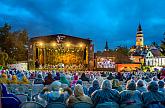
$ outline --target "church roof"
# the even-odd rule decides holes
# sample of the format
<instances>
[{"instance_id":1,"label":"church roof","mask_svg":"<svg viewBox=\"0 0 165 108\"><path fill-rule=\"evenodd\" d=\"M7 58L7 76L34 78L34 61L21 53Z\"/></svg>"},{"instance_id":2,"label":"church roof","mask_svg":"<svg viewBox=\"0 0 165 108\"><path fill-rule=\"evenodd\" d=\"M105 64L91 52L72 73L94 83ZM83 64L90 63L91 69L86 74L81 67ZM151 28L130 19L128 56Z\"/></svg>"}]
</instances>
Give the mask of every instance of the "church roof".
<instances>
[{"instance_id":1,"label":"church roof","mask_svg":"<svg viewBox=\"0 0 165 108\"><path fill-rule=\"evenodd\" d=\"M140 25L139 23L137 31L142 31L141 23Z\"/></svg>"},{"instance_id":2,"label":"church roof","mask_svg":"<svg viewBox=\"0 0 165 108\"><path fill-rule=\"evenodd\" d=\"M161 56L161 52L157 49L151 49L151 51L154 57L156 57Z\"/></svg>"}]
</instances>

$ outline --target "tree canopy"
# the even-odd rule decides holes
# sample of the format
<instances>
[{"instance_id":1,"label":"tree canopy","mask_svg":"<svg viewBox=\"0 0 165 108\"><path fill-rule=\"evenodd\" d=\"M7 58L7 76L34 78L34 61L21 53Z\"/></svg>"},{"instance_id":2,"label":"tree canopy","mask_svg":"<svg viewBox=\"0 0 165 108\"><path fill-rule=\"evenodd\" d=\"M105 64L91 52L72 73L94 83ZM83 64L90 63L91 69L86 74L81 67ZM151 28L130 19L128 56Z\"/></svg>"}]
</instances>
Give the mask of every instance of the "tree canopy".
<instances>
[{"instance_id":1,"label":"tree canopy","mask_svg":"<svg viewBox=\"0 0 165 108\"><path fill-rule=\"evenodd\" d=\"M11 25L10 25L6 23L0 28L0 45L1 51L6 53L8 54L8 58L6 62L9 63L15 63L17 61L27 61L27 52L28 50L26 46L27 46L28 42L28 34L26 30L12 31L11 30Z\"/></svg>"}]
</instances>

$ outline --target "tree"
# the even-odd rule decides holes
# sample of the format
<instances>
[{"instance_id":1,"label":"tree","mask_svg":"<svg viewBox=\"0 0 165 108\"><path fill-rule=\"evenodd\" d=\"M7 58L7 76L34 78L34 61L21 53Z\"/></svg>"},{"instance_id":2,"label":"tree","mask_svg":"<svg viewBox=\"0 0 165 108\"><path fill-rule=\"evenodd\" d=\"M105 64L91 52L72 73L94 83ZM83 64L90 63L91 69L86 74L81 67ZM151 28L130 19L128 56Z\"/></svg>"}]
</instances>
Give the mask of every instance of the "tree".
<instances>
[{"instance_id":1,"label":"tree","mask_svg":"<svg viewBox=\"0 0 165 108\"><path fill-rule=\"evenodd\" d=\"M132 61L129 59L129 49L126 47L118 46L114 52L115 58L115 62L120 63L128 63Z\"/></svg>"},{"instance_id":2,"label":"tree","mask_svg":"<svg viewBox=\"0 0 165 108\"><path fill-rule=\"evenodd\" d=\"M0 52L0 65L5 66L6 66L6 62L8 59L8 54L3 52Z\"/></svg>"},{"instance_id":3,"label":"tree","mask_svg":"<svg viewBox=\"0 0 165 108\"><path fill-rule=\"evenodd\" d=\"M165 55L165 37L164 40L161 41L160 50L163 55Z\"/></svg>"},{"instance_id":4,"label":"tree","mask_svg":"<svg viewBox=\"0 0 165 108\"><path fill-rule=\"evenodd\" d=\"M157 47L155 48L160 48L158 44L159 43L153 42L152 41L151 45Z\"/></svg>"},{"instance_id":5,"label":"tree","mask_svg":"<svg viewBox=\"0 0 165 108\"><path fill-rule=\"evenodd\" d=\"M12 63L16 63L16 61L27 61L27 52L28 36L28 32L27 34L26 30L23 30L11 32L10 29L11 31L11 26L9 24L5 23L3 27L0 28L0 45L2 52L3 52L7 53L9 57L8 58L7 63L11 64Z\"/></svg>"}]
</instances>

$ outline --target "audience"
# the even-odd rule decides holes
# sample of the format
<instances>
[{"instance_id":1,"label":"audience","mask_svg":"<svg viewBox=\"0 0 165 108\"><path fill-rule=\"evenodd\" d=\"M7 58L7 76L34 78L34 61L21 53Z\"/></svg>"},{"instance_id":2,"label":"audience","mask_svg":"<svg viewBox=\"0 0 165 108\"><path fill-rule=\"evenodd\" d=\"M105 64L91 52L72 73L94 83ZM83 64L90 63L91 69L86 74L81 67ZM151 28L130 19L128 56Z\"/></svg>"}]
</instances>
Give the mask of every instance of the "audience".
<instances>
[{"instance_id":1,"label":"audience","mask_svg":"<svg viewBox=\"0 0 165 108\"><path fill-rule=\"evenodd\" d=\"M89 81L89 78L86 77L85 73L82 73L81 78L79 78L83 81Z\"/></svg>"},{"instance_id":2,"label":"audience","mask_svg":"<svg viewBox=\"0 0 165 108\"><path fill-rule=\"evenodd\" d=\"M22 84L30 84L30 82L25 75L24 75L21 82L19 83Z\"/></svg>"},{"instance_id":3,"label":"audience","mask_svg":"<svg viewBox=\"0 0 165 108\"><path fill-rule=\"evenodd\" d=\"M142 108L142 100L141 93L137 90L136 89L136 85L134 81L128 81L126 86L126 90L125 90L121 92L120 93L120 108Z\"/></svg>"},{"instance_id":4,"label":"audience","mask_svg":"<svg viewBox=\"0 0 165 108\"><path fill-rule=\"evenodd\" d=\"M52 74L50 73L47 74L49 75L45 77L43 84L45 85L49 85L55 80L52 78Z\"/></svg>"},{"instance_id":5,"label":"audience","mask_svg":"<svg viewBox=\"0 0 165 108\"><path fill-rule=\"evenodd\" d=\"M10 84L19 84L19 80L18 80L16 75L12 75L12 80L10 80Z\"/></svg>"},{"instance_id":6,"label":"audience","mask_svg":"<svg viewBox=\"0 0 165 108\"><path fill-rule=\"evenodd\" d=\"M159 91L158 90L159 86L158 88L158 85L156 81L151 81L148 86L148 91L147 92L143 92L142 95L143 101L145 108L165 108L164 104L165 102L165 94L163 92Z\"/></svg>"},{"instance_id":7,"label":"audience","mask_svg":"<svg viewBox=\"0 0 165 108\"><path fill-rule=\"evenodd\" d=\"M163 92L164 94L165 92L164 83L165 85L164 81L161 80L158 82L159 86L158 90Z\"/></svg>"},{"instance_id":8,"label":"audience","mask_svg":"<svg viewBox=\"0 0 165 108\"><path fill-rule=\"evenodd\" d=\"M97 90L96 91L92 93L91 98L93 102L95 108L98 104L110 104L112 108L118 108L119 105L118 104L120 97L120 96L117 90L113 90L112 87L112 85L110 81L108 80L104 80L101 86L101 89Z\"/></svg>"},{"instance_id":9,"label":"audience","mask_svg":"<svg viewBox=\"0 0 165 108\"><path fill-rule=\"evenodd\" d=\"M76 84L74 90L74 95L72 95L68 98L67 103L68 106L72 106L74 104L78 102L86 102L92 104L91 98L84 94L83 88L82 85L78 84Z\"/></svg>"},{"instance_id":10,"label":"audience","mask_svg":"<svg viewBox=\"0 0 165 108\"><path fill-rule=\"evenodd\" d=\"M44 81L41 74L38 74L37 78L35 78L34 83L35 84L43 84Z\"/></svg>"},{"instance_id":11,"label":"audience","mask_svg":"<svg viewBox=\"0 0 165 108\"><path fill-rule=\"evenodd\" d=\"M147 90L146 85L145 85L143 80L140 79L138 80L136 86L137 84L137 90L139 90L142 94L142 92L146 92Z\"/></svg>"},{"instance_id":12,"label":"audience","mask_svg":"<svg viewBox=\"0 0 165 108\"><path fill-rule=\"evenodd\" d=\"M31 100L34 94L36 94L34 101L38 102L45 107L49 103L56 102L60 102L68 105L72 107L75 103L80 102L86 102L93 105L94 107L101 108L130 108L165 108L165 96L164 79L160 79L161 76L157 78L158 73L146 72L125 72L121 73L113 72L95 72L91 71L83 72L69 72L63 73L65 72L45 71L37 71L33 72L29 71L7 70L2 70L0 76L0 82L1 84L0 89L0 93L2 97L12 97L19 101L17 102L20 106L21 102L15 94L20 93L16 91L19 86L23 88L24 86L28 88L24 93L28 95ZM33 85L40 87L40 88L33 89ZM16 86L20 83L21 85ZM99 87L101 83L101 88ZM31 81L34 80L34 83Z\"/></svg>"},{"instance_id":13,"label":"audience","mask_svg":"<svg viewBox=\"0 0 165 108\"><path fill-rule=\"evenodd\" d=\"M91 94L96 90L99 90L100 88L99 82L96 78L94 81L93 79L92 85L89 89L88 93L91 98Z\"/></svg>"},{"instance_id":14,"label":"audience","mask_svg":"<svg viewBox=\"0 0 165 108\"><path fill-rule=\"evenodd\" d=\"M117 79L113 79L112 82L112 89L115 89L120 92L122 91L122 87L119 80Z\"/></svg>"}]
</instances>

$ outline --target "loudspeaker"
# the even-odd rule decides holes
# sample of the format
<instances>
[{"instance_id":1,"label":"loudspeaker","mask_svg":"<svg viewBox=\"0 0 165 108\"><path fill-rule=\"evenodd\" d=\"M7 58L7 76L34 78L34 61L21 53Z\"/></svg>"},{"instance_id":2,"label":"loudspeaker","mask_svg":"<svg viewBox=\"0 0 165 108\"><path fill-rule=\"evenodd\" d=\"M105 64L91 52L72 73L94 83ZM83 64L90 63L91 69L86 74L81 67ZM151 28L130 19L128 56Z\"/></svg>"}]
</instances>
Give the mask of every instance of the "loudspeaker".
<instances>
[{"instance_id":1,"label":"loudspeaker","mask_svg":"<svg viewBox=\"0 0 165 108\"><path fill-rule=\"evenodd\" d=\"M36 48L36 59L38 59L38 54L39 50L40 49Z\"/></svg>"},{"instance_id":2,"label":"loudspeaker","mask_svg":"<svg viewBox=\"0 0 165 108\"><path fill-rule=\"evenodd\" d=\"M86 60L86 48L84 49L83 60Z\"/></svg>"}]
</instances>

